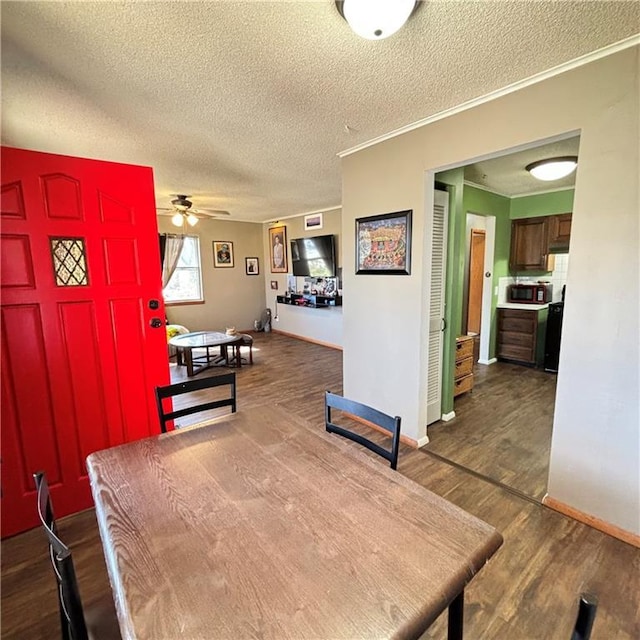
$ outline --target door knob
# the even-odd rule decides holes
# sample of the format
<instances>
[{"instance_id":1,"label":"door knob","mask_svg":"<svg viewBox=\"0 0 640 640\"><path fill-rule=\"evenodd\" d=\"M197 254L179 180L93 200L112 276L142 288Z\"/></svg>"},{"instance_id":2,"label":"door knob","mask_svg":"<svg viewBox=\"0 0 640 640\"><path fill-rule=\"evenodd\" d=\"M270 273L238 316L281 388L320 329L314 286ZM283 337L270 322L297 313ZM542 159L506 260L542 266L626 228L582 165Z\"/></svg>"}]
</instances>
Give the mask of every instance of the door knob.
<instances>
[{"instance_id":1,"label":"door knob","mask_svg":"<svg viewBox=\"0 0 640 640\"><path fill-rule=\"evenodd\" d=\"M160 305L158 300L156 299L151 299L148 304L150 310L156 310L158 309Z\"/></svg>"},{"instance_id":2,"label":"door knob","mask_svg":"<svg viewBox=\"0 0 640 640\"><path fill-rule=\"evenodd\" d=\"M162 326L163 324L162 320L159 318L152 318L149 323L152 328L158 328Z\"/></svg>"}]
</instances>

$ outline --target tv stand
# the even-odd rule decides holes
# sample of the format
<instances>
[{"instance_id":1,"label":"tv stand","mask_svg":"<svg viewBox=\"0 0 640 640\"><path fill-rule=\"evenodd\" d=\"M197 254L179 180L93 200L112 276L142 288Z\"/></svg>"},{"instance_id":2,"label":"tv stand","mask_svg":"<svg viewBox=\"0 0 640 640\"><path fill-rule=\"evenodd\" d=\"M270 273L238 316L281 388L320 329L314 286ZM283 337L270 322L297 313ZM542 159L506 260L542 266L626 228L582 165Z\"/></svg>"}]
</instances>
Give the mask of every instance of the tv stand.
<instances>
[{"instance_id":1,"label":"tv stand","mask_svg":"<svg viewBox=\"0 0 640 640\"><path fill-rule=\"evenodd\" d=\"M342 296L327 296L315 294L291 294L286 296L277 296L276 301L277 299L278 304L283 304L311 308L326 308L338 306L342 306Z\"/></svg>"}]
</instances>

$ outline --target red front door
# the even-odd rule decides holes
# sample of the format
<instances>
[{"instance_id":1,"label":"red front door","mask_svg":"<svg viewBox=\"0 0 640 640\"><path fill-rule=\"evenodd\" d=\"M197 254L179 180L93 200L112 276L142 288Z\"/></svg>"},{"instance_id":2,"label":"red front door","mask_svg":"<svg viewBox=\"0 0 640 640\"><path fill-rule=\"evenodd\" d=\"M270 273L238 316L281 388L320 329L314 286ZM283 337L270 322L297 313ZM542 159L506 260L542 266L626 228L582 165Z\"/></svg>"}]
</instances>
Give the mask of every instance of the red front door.
<instances>
[{"instance_id":1,"label":"red front door","mask_svg":"<svg viewBox=\"0 0 640 640\"><path fill-rule=\"evenodd\" d=\"M2 420L1 424L2 488L2 537L14 534L37 525L33 472L43 470L47 473L57 518L92 505L85 465L86 456L91 452L159 432L152 388L168 382L169 377L152 169L148 168L27 151L2 147L1 152L2 179L0 252L1 258Z\"/></svg>"}]
</instances>

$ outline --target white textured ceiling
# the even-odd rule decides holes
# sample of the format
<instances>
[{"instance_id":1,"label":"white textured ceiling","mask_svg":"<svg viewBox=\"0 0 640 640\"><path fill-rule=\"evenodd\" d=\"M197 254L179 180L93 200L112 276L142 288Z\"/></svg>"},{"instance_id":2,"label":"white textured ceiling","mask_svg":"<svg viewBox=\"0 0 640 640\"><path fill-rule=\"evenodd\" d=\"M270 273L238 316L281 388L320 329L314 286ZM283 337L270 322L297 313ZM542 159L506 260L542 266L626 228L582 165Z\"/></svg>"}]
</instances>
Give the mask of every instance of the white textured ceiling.
<instances>
[{"instance_id":1,"label":"white textured ceiling","mask_svg":"<svg viewBox=\"0 0 640 640\"><path fill-rule=\"evenodd\" d=\"M366 41L353 34L330 0L286 2L217 2L2 2L2 142L11 146L153 166L155 175L157 206L169 206L170 193L190 193L195 207L230 210L232 219L261 221L338 206L341 202L340 161L336 153L631 36L639 32L640 15L638 2L596 1L430 1L421 4L402 31L383 41Z\"/></svg>"},{"instance_id":2,"label":"white textured ceiling","mask_svg":"<svg viewBox=\"0 0 640 640\"><path fill-rule=\"evenodd\" d=\"M564 178L552 181L541 181L535 178L526 170L526 166L536 161L567 156L579 156L579 137L575 136L570 138L539 145L534 147L482 161L472 163L464 167L464 177L467 182L506 196L518 196L570 188L575 186L575 171Z\"/></svg>"}]
</instances>

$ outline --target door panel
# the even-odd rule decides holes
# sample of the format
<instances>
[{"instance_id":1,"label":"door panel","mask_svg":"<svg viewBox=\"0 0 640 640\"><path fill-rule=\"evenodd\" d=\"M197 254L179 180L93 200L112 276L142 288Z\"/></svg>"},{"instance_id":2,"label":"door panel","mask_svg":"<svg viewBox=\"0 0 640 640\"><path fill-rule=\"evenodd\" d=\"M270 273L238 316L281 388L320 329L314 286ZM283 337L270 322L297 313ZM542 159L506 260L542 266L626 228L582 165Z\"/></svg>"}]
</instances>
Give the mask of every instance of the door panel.
<instances>
[{"instance_id":1,"label":"door panel","mask_svg":"<svg viewBox=\"0 0 640 640\"><path fill-rule=\"evenodd\" d=\"M34 485L30 474L41 469L47 472L58 517L92 506L85 466L86 455L94 451L159 432L153 394L154 386L169 382L165 326L154 329L149 325L152 317L164 318L152 170L147 168L12 149L2 147L2 272L0 279L2 294L2 536L10 535L36 525ZM150 311L149 300L159 300L160 308Z\"/></svg>"},{"instance_id":2,"label":"door panel","mask_svg":"<svg viewBox=\"0 0 640 640\"><path fill-rule=\"evenodd\" d=\"M481 328L482 298L483 292L484 270L485 238L485 231L481 229L471 229L469 264L468 310L467 319L467 333L480 334Z\"/></svg>"},{"instance_id":3,"label":"door panel","mask_svg":"<svg viewBox=\"0 0 640 640\"><path fill-rule=\"evenodd\" d=\"M442 386L444 314L445 294L447 230L448 212L448 193L443 191L435 190L431 244L431 266L429 312L428 360L427 367L427 425L441 419L442 415Z\"/></svg>"}]
</instances>

